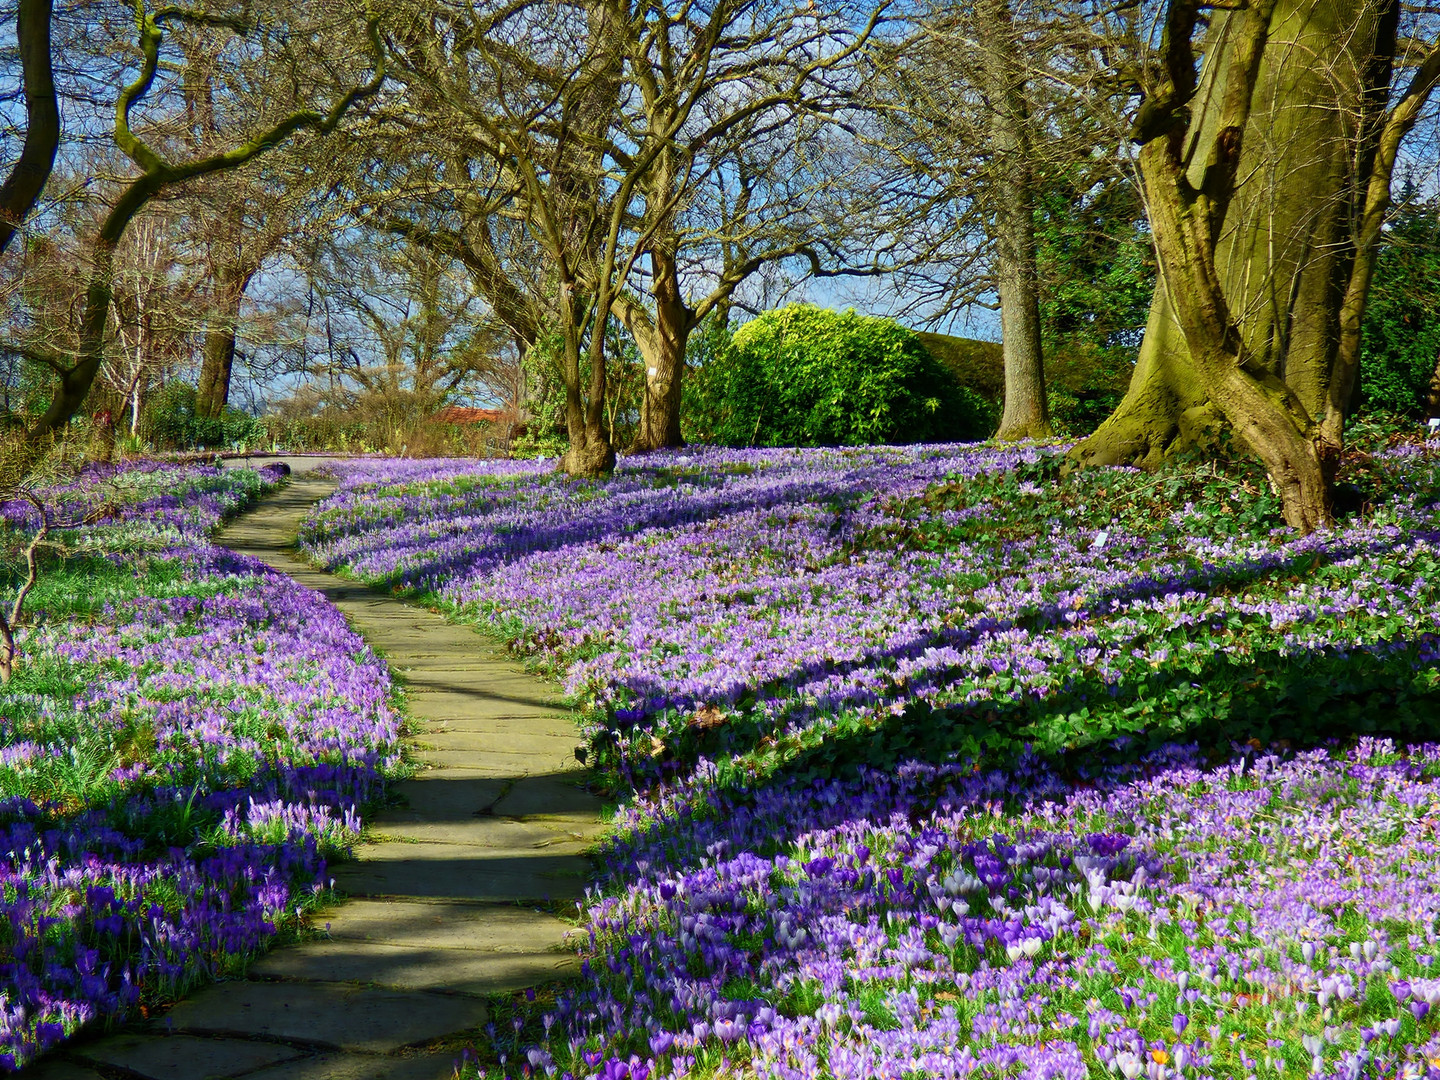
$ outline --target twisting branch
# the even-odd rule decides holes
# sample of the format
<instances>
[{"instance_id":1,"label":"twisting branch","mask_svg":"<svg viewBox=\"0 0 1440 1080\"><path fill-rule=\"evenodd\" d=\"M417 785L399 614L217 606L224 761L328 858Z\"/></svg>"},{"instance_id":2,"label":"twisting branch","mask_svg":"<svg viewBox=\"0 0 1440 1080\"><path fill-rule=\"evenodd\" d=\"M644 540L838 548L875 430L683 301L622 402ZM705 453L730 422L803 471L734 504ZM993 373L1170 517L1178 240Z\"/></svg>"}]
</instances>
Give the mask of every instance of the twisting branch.
<instances>
[{"instance_id":1,"label":"twisting branch","mask_svg":"<svg viewBox=\"0 0 1440 1080\"><path fill-rule=\"evenodd\" d=\"M14 634L22 615L26 600L38 581L39 551L46 543L50 530L50 520L43 503L33 491L25 490L18 494L37 509L41 526L25 548L26 575L7 613L0 607L0 684L8 684L12 677L18 654Z\"/></svg>"},{"instance_id":2,"label":"twisting branch","mask_svg":"<svg viewBox=\"0 0 1440 1080\"><path fill-rule=\"evenodd\" d=\"M52 0L20 0L16 16L16 38L21 56L23 86L27 112L27 128L22 152L0 190L0 254L4 251L38 200L52 170L61 135L57 96L53 75L51 45Z\"/></svg>"}]
</instances>

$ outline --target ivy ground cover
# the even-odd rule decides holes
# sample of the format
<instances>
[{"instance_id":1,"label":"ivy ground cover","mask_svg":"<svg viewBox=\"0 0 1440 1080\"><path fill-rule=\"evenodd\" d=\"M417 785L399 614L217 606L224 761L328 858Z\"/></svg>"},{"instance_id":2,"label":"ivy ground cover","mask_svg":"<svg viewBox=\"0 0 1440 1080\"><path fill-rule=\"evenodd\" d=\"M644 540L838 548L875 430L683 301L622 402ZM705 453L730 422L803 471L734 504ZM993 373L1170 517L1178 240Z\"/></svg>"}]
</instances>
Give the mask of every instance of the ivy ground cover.
<instances>
[{"instance_id":1,"label":"ivy ground cover","mask_svg":"<svg viewBox=\"0 0 1440 1080\"><path fill-rule=\"evenodd\" d=\"M396 763L399 725L387 671L323 598L209 540L219 523L277 481L273 474L189 466L140 465L121 470L94 467L72 482L40 494L58 550L47 550L19 637L20 659L12 680L0 688L0 1072L14 1071L86 1025L117 1020L166 1004L192 984L238 967L327 884L326 863L346 849L359 830L359 811ZM39 527L40 508L19 499L0 507L7 530L21 543Z\"/></svg>"},{"instance_id":2,"label":"ivy ground cover","mask_svg":"<svg viewBox=\"0 0 1440 1080\"><path fill-rule=\"evenodd\" d=\"M942 446L899 449L695 452L626 462L608 482L576 482L521 463L361 463L309 523L305 539L316 559L362 578L429 595L459 617L485 623L560 676L586 714L593 761L620 803L600 885L581 912L591 934L582 986L520 1008L476 1068L496 1075L858 1077L985 1076L1421 1076L1440 1072L1440 835L1440 750L1433 745L1440 587L1437 460L1425 446L1396 446L1353 461L1359 512L1333 532L1301 540L1284 531L1263 480L1243 467L1208 464L1150 476L1115 469L1066 474L1045 450Z\"/></svg>"}]
</instances>

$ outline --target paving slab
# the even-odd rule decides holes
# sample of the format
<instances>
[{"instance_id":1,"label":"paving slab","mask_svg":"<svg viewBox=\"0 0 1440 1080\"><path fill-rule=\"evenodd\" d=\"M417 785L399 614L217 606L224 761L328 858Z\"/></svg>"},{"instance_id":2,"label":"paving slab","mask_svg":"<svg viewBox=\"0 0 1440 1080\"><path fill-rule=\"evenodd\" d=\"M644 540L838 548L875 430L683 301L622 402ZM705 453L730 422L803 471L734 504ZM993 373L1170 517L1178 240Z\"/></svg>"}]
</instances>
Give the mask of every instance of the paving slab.
<instances>
[{"instance_id":1,"label":"paving slab","mask_svg":"<svg viewBox=\"0 0 1440 1080\"><path fill-rule=\"evenodd\" d=\"M417 632L407 639L394 641L386 654L401 663L426 668L453 660L459 665L456 670L466 670L500 660L511 662L509 656L496 644L475 631L441 623L434 634L422 634L423 621L407 614L403 620ZM452 647L448 649L438 647L436 642L448 642ZM454 656L455 646L465 645L458 656ZM396 613L397 624L403 618ZM426 616L438 620L439 616Z\"/></svg>"},{"instance_id":2,"label":"paving slab","mask_svg":"<svg viewBox=\"0 0 1440 1080\"><path fill-rule=\"evenodd\" d=\"M376 607L364 609L369 613L366 622L384 642L382 646L389 652L429 657L434 663L451 658L464 662L485 658L503 667L511 675L517 670L499 654L489 653L486 641L475 632L443 622L442 617L408 607L402 599L376 595Z\"/></svg>"},{"instance_id":3,"label":"paving slab","mask_svg":"<svg viewBox=\"0 0 1440 1080\"><path fill-rule=\"evenodd\" d=\"M280 1044L227 1038L207 1039L184 1035L161 1037L127 1033L114 1036L80 1047L74 1055L93 1064L121 1069L149 1080L223 1080L301 1056L302 1051Z\"/></svg>"},{"instance_id":4,"label":"paving slab","mask_svg":"<svg viewBox=\"0 0 1440 1080\"><path fill-rule=\"evenodd\" d=\"M394 790L402 804L386 812L403 821L406 814L418 815L410 820L465 820L473 816L513 818L561 832L566 836L592 841L602 836L607 829L600 816L604 805L600 799L567 780L543 776L515 779L452 769L439 769L420 773L415 778L398 784Z\"/></svg>"},{"instance_id":5,"label":"paving slab","mask_svg":"<svg viewBox=\"0 0 1440 1080\"><path fill-rule=\"evenodd\" d=\"M24 1080L107 1080L94 1069L52 1057L44 1057L23 1069Z\"/></svg>"},{"instance_id":6,"label":"paving slab","mask_svg":"<svg viewBox=\"0 0 1440 1080\"><path fill-rule=\"evenodd\" d=\"M442 732L447 731L493 734L498 736L513 735L533 735L562 739L570 746L582 745L585 740L577 728L569 722L538 711L534 716L480 714L440 718L417 715L413 717L424 731Z\"/></svg>"},{"instance_id":7,"label":"paving slab","mask_svg":"<svg viewBox=\"0 0 1440 1080\"><path fill-rule=\"evenodd\" d=\"M446 820L406 811L386 811L370 822L377 842L386 838L451 845L477 849L480 857L487 858L498 852L521 854L553 848L558 844L567 844L578 849L577 841L542 823L533 823L488 815Z\"/></svg>"},{"instance_id":8,"label":"paving slab","mask_svg":"<svg viewBox=\"0 0 1440 1080\"><path fill-rule=\"evenodd\" d=\"M329 940L495 952L543 952L556 948L570 929L565 922L545 913L522 906L449 902L385 901L357 899L315 917L315 926L325 926Z\"/></svg>"},{"instance_id":9,"label":"paving slab","mask_svg":"<svg viewBox=\"0 0 1440 1080\"><path fill-rule=\"evenodd\" d=\"M460 1057L451 1051L403 1057L382 1057L341 1054L331 1054L308 1057L286 1064L252 1073L247 1079L262 1080L453 1080Z\"/></svg>"},{"instance_id":10,"label":"paving slab","mask_svg":"<svg viewBox=\"0 0 1440 1080\"><path fill-rule=\"evenodd\" d=\"M516 670L517 661L514 657L476 634L472 634L473 641L461 651L446 655L432 648L414 649L400 647L386 656L395 671L406 680L417 679L435 680L437 689L443 688L444 681L458 673L487 672L500 664L512 673Z\"/></svg>"},{"instance_id":11,"label":"paving slab","mask_svg":"<svg viewBox=\"0 0 1440 1080\"><path fill-rule=\"evenodd\" d=\"M490 777L453 776L445 771L421 772L416 777L393 786L390 793L400 799L400 807L438 819L454 819L492 813L495 806L506 792L507 782Z\"/></svg>"},{"instance_id":12,"label":"paving slab","mask_svg":"<svg viewBox=\"0 0 1440 1080\"><path fill-rule=\"evenodd\" d=\"M546 949L538 952L475 951L373 943L321 941L275 951L250 967L253 974L261 977L333 983L360 983L382 987L415 990L443 989L448 992L486 995L511 991L566 976L579 967L577 958Z\"/></svg>"},{"instance_id":13,"label":"paving slab","mask_svg":"<svg viewBox=\"0 0 1440 1080\"><path fill-rule=\"evenodd\" d=\"M542 817L552 819L582 819L597 830L604 829L599 819L603 806L602 800L573 783L551 777L535 776L517 780L502 793L492 807L491 813L509 817Z\"/></svg>"},{"instance_id":14,"label":"paving slab","mask_svg":"<svg viewBox=\"0 0 1440 1080\"><path fill-rule=\"evenodd\" d=\"M505 991L572 975L579 961L565 947L567 924L526 904L579 897L593 868L578 852L600 831L600 801L574 784L586 771L574 753L581 734L558 686L522 670L503 647L470 627L447 622L437 613L306 565L293 550L293 537L312 503L335 488L325 477L299 477L228 529L224 541L328 597L397 675L427 748L418 755L433 768L396 788L402 803L372 821L379 842L360 845L357 862L335 866L336 885L358 897L312 920L330 924L326 938L274 951L251 966L252 980L213 985L176 1006L165 1020L173 1034L108 1039L89 1046L92 1057L44 1080L98 1080L90 1066L134 1077L255 1077L270 1080L450 1080L454 1054L406 1050L479 1029L487 1019L483 1003L468 996ZM171 1067L188 1053L188 1067Z\"/></svg>"},{"instance_id":15,"label":"paving slab","mask_svg":"<svg viewBox=\"0 0 1440 1080\"><path fill-rule=\"evenodd\" d=\"M483 770L437 768L424 771L395 786L394 791L408 806L439 816L471 811L478 804L481 812L501 816L551 819L582 815L598 823L604 800L580 787L578 774L538 775L510 778L494 776Z\"/></svg>"},{"instance_id":16,"label":"paving slab","mask_svg":"<svg viewBox=\"0 0 1440 1080\"><path fill-rule=\"evenodd\" d=\"M462 770L483 777L519 779L536 775L549 775L567 772L582 774L585 768L578 762L573 746L568 753L561 753L558 749L547 755L481 751L464 751L433 749L417 750L414 756L419 763L440 768Z\"/></svg>"},{"instance_id":17,"label":"paving slab","mask_svg":"<svg viewBox=\"0 0 1440 1080\"><path fill-rule=\"evenodd\" d=\"M166 1019L177 1032L237 1036L256 1036L346 1050L382 1053L477 1028L486 1022L487 1012L483 1004L471 999L408 991L387 991L305 982L277 983L245 981L214 984L175 1006Z\"/></svg>"},{"instance_id":18,"label":"paving slab","mask_svg":"<svg viewBox=\"0 0 1440 1080\"><path fill-rule=\"evenodd\" d=\"M508 730L474 730L447 728L439 730L426 730L418 739L421 743L438 750L473 751L552 758L563 760L567 756L573 757L580 740L574 734L556 734Z\"/></svg>"},{"instance_id":19,"label":"paving slab","mask_svg":"<svg viewBox=\"0 0 1440 1080\"><path fill-rule=\"evenodd\" d=\"M450 844L383 842L360 848L360 861L336 866L332 872L338 889L353 896L383 896L482 901L538 901L581 898L584 883L592 867L588 860L572 855L541 853L482 857Z\"/></svg>"},{"instance_id":20,"label":"paving slab","mask_svg":"<svg viewBox=\"0 0 1440 1080\"><path fill-rule=\"evenodd\" d=\"M447 689L420 690L407 685L407 704L412 713L438 719L482 715L522 717L539 716L554 718L564 715L564 707L558 696L550 696L539 690L521 683L489 685L488 681L472 690L466 691ZM477 683L481 681L481 673L477 673ZM575 731L575 725L571 721L570 728Z\"/></svg>"}]
</instances>

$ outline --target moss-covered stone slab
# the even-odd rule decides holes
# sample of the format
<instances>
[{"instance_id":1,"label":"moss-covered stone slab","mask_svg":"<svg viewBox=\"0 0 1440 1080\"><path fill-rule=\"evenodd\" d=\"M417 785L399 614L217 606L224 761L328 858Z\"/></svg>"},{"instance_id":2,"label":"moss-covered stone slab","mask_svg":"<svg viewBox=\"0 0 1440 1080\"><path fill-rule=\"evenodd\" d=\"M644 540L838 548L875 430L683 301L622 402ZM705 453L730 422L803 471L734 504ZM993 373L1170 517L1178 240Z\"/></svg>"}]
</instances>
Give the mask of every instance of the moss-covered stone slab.
<instances>
[{"instance_id":1,"label":"moss-covered stone slab","mask_svg":"<svg viewBox=\"0 0 1440 1080\"><path fill-rule=\"evenodd\" d=\"M570 927L564 921L531 908L515 905L356 899L314 917L313 926L323 929L330 941L416 946L476 951L545 953L560 950Z\"/></svg>"},{"instance_id":2,"label":"moss-covered stone slab","mask_svg":"<svg viewBox=\"0 0 1440 1080\"><path fill-rule=\"evenodd\" d=\"M475 1030L486 1022L487 1012L482 1002L467 998L417 992L370 989L343 985L306 982L265 982L245 981L214 984L175 1006L167 1019L176 1032L229 1036L256 1036L304 1045L380 1053L437 1040L456 1033Z\"/></svg>"},{"instance_id":3,"label":"moss-covered stone slab","mask_svg":"<svg viewBox=\"0 0 1440 1080\"><path fill-rule=\"evenodd\" d=\"M262 977L330 983L345 982L400 989L437 989L452 993L484 995L506 992L567 976L578 969L578 959L552 951L524 952L478 951L347 941L312 942L274 952L251 967L252 974Z\"/></svg>"},{"instance_id":4,"label":"moss-covered stone slab","mask_svg":"<svg viewBox=\"0 0 1440 1080\"><path fill-rule=\"evenodd\" d=\"M457 1053L439 1052L405 1057L388 1057L335 1054L312 1056L250 1074L255 1080L453 1080L459 1059Z\"/></svg>"},{"instance_id":5,"label":"moss-covered stone slab","mask_svg":"<svg viewBox=\"0 0 1440 1080\"><path fill-rule=\"evenodd\" d=\"M532 823L499 817L474 815L450 819L409 811L398 810L384 812L370 823L376 840L386 839L457 845L480 850L487 856L499 853L525 854L531 852L552 851L559 845L578 852L583 845L574 837L540 823Z\"/></svg>"},{"instance_id":6,"label":"moss-covered stone slab","mask_svg":"<svg viewBox=\"0 0 1440 1080\"><path fill-rule=\"evenodd\" d=\"M545 853L493 854L449 844L386 842L365 846L362 861L336 867L333 874L338 889L350 895L514 902L577 899L583 895L583 884L592 867L588 860L577 856Z\"/></svg>"},{"instance_id":7,"label":"moss-covered stone slab","mask_svg":"<svg viewBox=\"0 0 1440 1080\"><path fill-rule=\"evenodd\" d=\"M90 1063L120 1069L148 1080L223 1080L301 1056L302 1051L282 1044L226 1038L207 1039L184 1035L159 1037L136 1034L121 1034L79 1048L75 1056Z\"/></svg>"}]
</instances>

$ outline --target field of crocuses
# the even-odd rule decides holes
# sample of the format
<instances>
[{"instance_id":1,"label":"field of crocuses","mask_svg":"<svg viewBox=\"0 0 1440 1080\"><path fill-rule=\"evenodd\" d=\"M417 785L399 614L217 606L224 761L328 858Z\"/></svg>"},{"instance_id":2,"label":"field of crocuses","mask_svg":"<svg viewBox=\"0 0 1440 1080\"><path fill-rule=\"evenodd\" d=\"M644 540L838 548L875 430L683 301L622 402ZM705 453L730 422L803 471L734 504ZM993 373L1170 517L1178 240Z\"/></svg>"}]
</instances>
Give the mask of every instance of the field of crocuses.
<instances>
[{"instance_id":1,"label":"field of crocuses","mask_svg":"<svg viewBox=\"0 0 1440 1080\"><path fill-rule=\"evenodd\" d=\"M1248 1076L1423 1076L1440 1070L1440 748L1433 744L1440 686L1440 455L1413 444L1356 456L1349 466L1365 509L1332 532L1300 540L1285 532L1263 479L1241 465L1206 463L1149 476L1120 469L1065 474L1046 448L928 447L803 451L703 451L626 461L610 481L581 483L523 463L368 462L346 468L341 490L315 513L305 538L316 559L365 579L429 594L457 616L487 624L560 677L588 715L592 759L620 802L602 881L582 913L591 934L584 979L494 1029L490 1071L599 1077Z\"/></svg>"},{"instance_id":2,"label":"field of crocuses","mask_svg":"<svg viewBox=\"0 0 1440 1080\"><path fill-rule=\"evenodd\" d=\"M391 707L389 674L328 602L260 564L213 545L208 536L222 520L277 482L274 474L190 466L90 467L74 481L41 493L53 540L19 637L21 658L12 680L0 689L0 1074L19 1068L84 1025L123 1018L171 1000L188 986L242 963L327 882L326 860L342 852L359 832L358 812L396 762L399 720ZM0 506L12 538L35 532L40 510L21 499Z\"/></svg>"}]
</instances>

